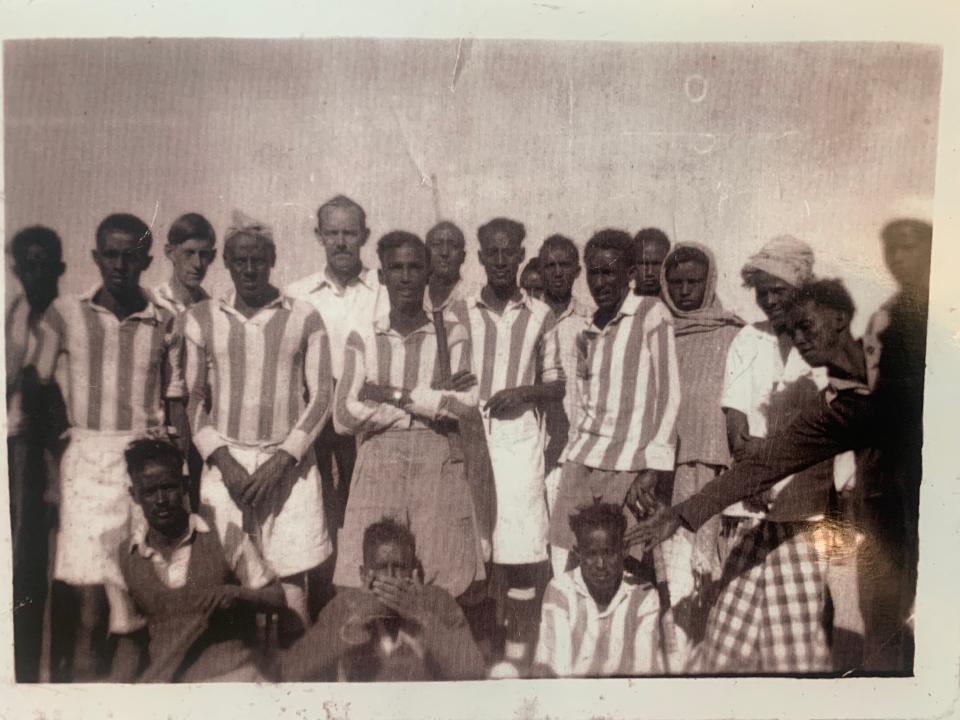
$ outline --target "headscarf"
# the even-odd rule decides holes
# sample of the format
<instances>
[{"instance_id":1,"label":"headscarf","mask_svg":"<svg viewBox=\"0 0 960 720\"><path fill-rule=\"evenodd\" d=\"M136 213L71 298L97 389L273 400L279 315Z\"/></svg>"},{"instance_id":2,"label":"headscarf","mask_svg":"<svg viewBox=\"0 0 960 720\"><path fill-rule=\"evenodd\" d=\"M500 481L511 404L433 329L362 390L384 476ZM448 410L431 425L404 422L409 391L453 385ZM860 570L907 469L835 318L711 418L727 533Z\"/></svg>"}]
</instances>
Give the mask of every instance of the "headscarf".
<instances>
[{"instance_id":1,"label":"headscarf","mask_svg":"<svg viewBox=\"0 0 960 720\"><path fill-rule=\"evenodd\" d=\"M681 387L681 401L676 424L678 440L676 464L695 463L717 467L730 465L730 458L725 419L719 403L723 388L726 359L729 346L745 323L738 316L724 309L716 293L717 273L715 257L709 249L697 243L678 243L665 258L661 271L662 298L674 316L676 351ZM707 277L702 308L690 311L678 310L669 295L666 271L673 255L683 248L698 250L707 259Z\"/></svg>"},{"instance_id":2,"label":"headscarf","mask_svg":"<svg viewBox=\"0 0 960 720\"><path fill-rule=\"evenodd\" d=\"M716 295L717 273L715 257L710 249L698 243L682 242L676 244L665 258L661 268L661 295L674 317L675 335L679 337L690 334L704 333L726 326L742 327L745 323L738 315L724 309L721 301ZM681 249L692 249L702 254L707 259L707 270L706 285L702 304L700 308L688 311L678 309L669 294L666 273L672 257Z\"/></svg>"},{"instance_id":3,"label":"headscarf","mask_svg":"<svg viewBox=\"0 0 960 720\"><path fill-rule=\"evenodd\" d=\"M790 235L780 235L765 244L760 251L749 258L742 270L743 281L750 283L750 277L758 272L765 272L784 281L795 287L799 287L813 279L814 253L808 244Z\"/></svg>"},{"instance_id":4,"label":"headscarf","mask_svg":"<svg viewBox=\"0 0 960 720\"><path fill-rule=\"evenodd\" d=\"M245 235L264 240L270 245L274 245L274 241L272 228L265 223L251 217L239 210L234 210L232 214L232 221L225 234L225 243L240 235Z\"/></svg>"}]
</instances>

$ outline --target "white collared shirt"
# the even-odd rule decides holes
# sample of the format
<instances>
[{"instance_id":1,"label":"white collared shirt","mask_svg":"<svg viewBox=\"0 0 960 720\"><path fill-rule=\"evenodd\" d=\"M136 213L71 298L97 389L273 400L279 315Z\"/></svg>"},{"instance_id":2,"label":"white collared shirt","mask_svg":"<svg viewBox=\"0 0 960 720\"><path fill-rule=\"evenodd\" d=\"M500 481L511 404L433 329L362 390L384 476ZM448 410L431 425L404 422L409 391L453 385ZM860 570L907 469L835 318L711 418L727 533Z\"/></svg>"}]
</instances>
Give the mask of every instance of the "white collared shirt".
<instances>
[{"instance_id":1,"label":"white collared shirt","mask_svg":"<svg viewBox=\"0 0 960 720\"><path fill-rule=\"evenodd\" d=\"M159 305L178 315L186 311L191 306L176 297L169 280L157 286L152 290L153 300ZM211 298L204 289L199 287L200 297L196 302L200 302Z\"/></svg>"},{"instance_id":2,"label":"white collared shirt","mask_svg":"<svg viewBox=\"0 0 960 720\"><path fill-rule=\"evenodd\" d=\"M347 338L351 332L378 318L389 316L389 301L386 290L379 281L378 272L369 268L362 268L358 275L343 286L326 269L291 283L285 290L286 295L309 302L320 313L329 336L334 379L341 378Z\"/></svg>"}]
</instances>

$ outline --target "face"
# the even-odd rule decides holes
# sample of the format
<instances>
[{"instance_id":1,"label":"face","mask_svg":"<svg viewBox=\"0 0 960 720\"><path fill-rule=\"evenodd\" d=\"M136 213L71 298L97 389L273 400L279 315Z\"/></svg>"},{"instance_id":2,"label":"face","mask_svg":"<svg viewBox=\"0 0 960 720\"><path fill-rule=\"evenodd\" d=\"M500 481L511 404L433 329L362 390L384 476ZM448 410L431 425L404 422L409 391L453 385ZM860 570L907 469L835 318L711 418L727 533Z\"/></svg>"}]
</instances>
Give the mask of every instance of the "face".
<instances>
[{"instance_id":1,"label":"face","mask_svg":"<svg viewBox=\"0 0 960 720\"><path fill-rule=\"evenodd\" d=\"M503 232L495 232L486 237L479 250L479 260L486 273L488 284L494 288L508 288L516 285L518 269L524 258L524 250L521 244L514 241L510 236Z\"/></svg>"},{"instance_id":2,"label":"face","mask_svg":"<svg viewBox=\"0 0 960 720\"><path fill-rule=\"evenodd\" d=\"M37 244L27 246L24 259L15 262L14 273L20 281L28 298L33 299L49 298L57 294L58 280L64 269L64 264L41 245Z\"/></svg>"},{"instance_id":3,"label":"face","mask_svg":"<svg viewBox=\"0 0 960 720\"><path fill-rule=\"evenodd\" d=\"M837 310L819 305L812 301L805 301L794 306L790 313L790 327L793 343L807 363L814 367L827 365L839 343L842 331L849 324L845 314Z\"/></svg>"},{"instance_id":4,"label":"face","mask_svg":"<svg viewBox=\"0 0 960 720\"><path fill-rule=\"evenodd\" d=\"M672 266L666 271L666 276L670 298L678 309L682 311L692 311L700 309L703 304L706 289L707 267L702 263L691 261L685 261Z\"/></svg>"},{"instance_id":5,"label":"face","mask_svg":"<svg viewBox=\"0 0 960 720\"><path fill-rule=\"evenodd\" d=\"M921 289L928 287L931 256L931 244L929 236L920 229L908 224L901 224L891 229L884 241L884 254L886 265L900 286L907 289Z\"/></svg>"},{"instance_id":6,"label":"face","mask_svg":"<svg viewBox=\"0 0 960 720\"><path fill-rule=\"evenodd\" d=\"M425 254L418 248L411 245L402 245L385 253L380 274L381 280L387 289L391 307L409 312L422 308L424 291L429 275Z\"/></svg>"},{"instance_id":7,"label":"face","mask_svg":"<svg viewBox=\"0 0 960 720\"><path fill-rule=\"evenodd\" d=\"M106 235L103 240L93 252L93 258L100 272L104 288L112 294L126 294L138 289L140 275L148 268L152 259L139 241L138 237L122 232L111 232Z\"/></svg>"},{"instance_id":8,"label":"face","mask_svg":"<svg viewBox=\"0 0 960 720\"><path fill-rule=\"evenodd\" d=\"M788 313L796 297L797 290L793 286L781 279L766 273L761 272L756 275L755 286L755 295L757 303L778 332L788 329L789 323Z\"/></svg>"},{"instance_id":9,"label":"face","mask_svg":"<svg viewBox=\"0 0 960 720\"><path fill-rule=\"evenodd\" d=\"M575 254L571 249L563 247L555 247L547 250L541 254L541 264L545 294L558 300L565 300L570 297L574 283L580 272L580 267Z\"/></svg>"},{"instance_id":10,"label":"face","mask_svg":"<svg viewBox=\"0 0 960 720\"><path fill-rule=\"evenodd\" d=\"M191 238L178 245L167 245L165 251L173 266L174 275L183 286L192 289L199 288L204 279L208 269L217 254L212 243L209 239L197 239Z\"/></svg>"},{"instance_id":11,"label":"face","mask_svg":"<svg viewBox=\"0 0 960 720\"><path fill-rule=\"evenodd\" d=\"M141 507L150 526L160 532L181 527L186 518L187 512L184 506L184 484L182 478L167 467L159 463L148 463L134 479L132 492L135 500Z\"/></svg>"},{"instance_id":12,"label":"face","mask_svg":"<svg viewBox=\"0 0 960 720\"><path fill-rule=\"evenodd\" d=\"M586 259L587 273L587 283L594 300L600 310L613 311L618 307L628 292L631 275L631 269L627 264L619 251L611 249L601 249L591 252Z\"/></svg>"},{"instance_id":13,"label":"face","mask_svg":"<svg viewBox=\"0 0 960 720\"><path fill-rule=\"evenodd\" d=\"M465 258L465 251L463 238L452 228L447 226L442 226L428 234L426 243L431 253L431 276L451 284L460 278L460 270Z\"/></svg>"},{"instance_id":14,"label":"face","mask_svg":"<svg viewBox=\"0 0 960 720\"><path fill-rule=\"evenodd\" d=\"M334 273L345 275L357 274L361 268L360 251L369 236L369 230L362 225L359 211L353 207L323 207L316 232L326 251L327 264Z\"/></svg>"},{"instance_id":15,"label":"face","mask_svg":"<svg viewBox=\"0 0 960 720\"><path fill-rule=\"evenodd\" d=\"M373 555L360 569L365 585L369 586L375 579L386 577L397 579L412 579L415 571L415 559L407 548L396 542L385 542L375 548Z\"/></svg>"},{"instance_id":16,"label":"face","mask_svg":"<svg viewBox=\"0 0 960 720\"><path fill-rule=\"evenodd\" d=\"M254 300L262 296L269 286L271 271L275 261L275 254L271 245L263 240L247 235L241 235L234 238L224 252L224 259L238 295L244 299Z\"/></svg>"},{"instance_id":17,"label":"face","mask_svg":"<svg viewBox=\"0 0 960 720\"><path fill-rule=\"evenodd\" d=\"M660 278L662 265L668 250L661 242L643 241L637 249L639 253L637 266L636 285L637 294L647 296L656 296L660 294L661 288Z\"/></svg>"},{"instance_id":18,"label":"face","mask_svg":"<svg viewBox=\"0 0 960 720\"><path fill-rule=\"evenodd\" d=\"M525 290L533 297L537 299L542 299L544 292L544 283L542 275L539 271L533 270L527 270L522 275L520 285Z\"/></svg>"},{"instance_id":19,"label":"face","mask_svg":"<svg viewBox=\"0 0 960 720\"><path fill-rule=\"evenodd\" d=\"M615 536L607 527L596 527L589 530L586 536L577 541L583 579L594 598L602 602L609 602L618 588L623 574L623 551Z\"/></svg>"}]
</instances>

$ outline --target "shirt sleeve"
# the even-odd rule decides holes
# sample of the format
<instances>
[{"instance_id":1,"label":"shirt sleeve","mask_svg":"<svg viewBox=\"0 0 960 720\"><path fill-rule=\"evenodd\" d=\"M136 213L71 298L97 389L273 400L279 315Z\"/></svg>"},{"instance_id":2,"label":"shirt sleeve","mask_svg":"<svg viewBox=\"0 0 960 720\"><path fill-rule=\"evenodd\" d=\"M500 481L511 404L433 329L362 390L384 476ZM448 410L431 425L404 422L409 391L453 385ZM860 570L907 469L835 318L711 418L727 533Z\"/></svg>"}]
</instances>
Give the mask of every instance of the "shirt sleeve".
<instances>
[{"instance_id":1,"label":"shirt sleeve","mask_svg":"<svg viewBox=\"0 0 960 720\"><path fill-rule=\"evenodd\" d=\"M354 331L347 337L342 376L335 390L334 415L335 428L339 433L358 434L385 429L409 420L409 414L398 407L369 400L363 401L359 400L359 395L367 376L365 343L358 332Z\"/></svg>"},{"instance_id":2,"label":"shirt sleeve","mask_svg":"<svg viewBox=\"0 0 960 720\"><path fill-rule=\"evenodd\" d=\"M231 558L231 567L244 587L256 590L264 588L274 580L275 576L268 567L250 537L245 532L236 547L233 558Z\"/></svg>"},{"instance_id":3,"label":"shirt sleeve","mask_svg":"<svg viewBox=\"0 0 960 720\"><path fill-rule=\"evenodd\" d=\"M207 400L209 393L209 373L211 361L199 324L191 311L185 314L183 335L185 346L185 361L184 372L187 391L187 412L192 434L192 439L200 454L205 460L223 444L223 439L216 430L207 408Z\"/></svg>"},{"instance_id":4,"label":"shirt sleeve","mask_svg":"<svg viewBox=\"0 0 960 720\"><path fill-rule=\"evenodd\" d=\"M668 655L668 649L665 644L664 634L661 628L660 604L655 590L651 588L647 596L638 609L638 613L634 643L634 663L633 672L639 674L658 674L666 672L668 668L665 659ZM664 616L664 622L673 623L672 615ZM680 671L679 667L673 671Z\"/></svg>"},{"instance_id":5,"label":"shirt sleeve","mask_svg":"<svg viewBox=\"0 0 960 720\"><path fill-rule=\"evenodd\" d=\"M305 386L308 399L296 423L279 447L299 461L319 434L329 415L333 390L333 384L329 337L320 315L312 307L305 323L303 343L305 347L302 380Z\"/></svg>"},{"instance_id":6,"label":"shirt sleeve","mask_svg":"<svg viewBox=\"0 0 960 720\"><path fill-rule=\"evenodd\" d=\"M543 331L537 349L537 375L539 382L544 384L559 381L564 381L565 377L562 365L558 327L552 312L548 312Z\"/></svg>"},{"instance_id":7,"label":"shirt sleeve","mask_svg":"<svg viewBox=\"0 0 960 720\"><path fill-rule=\"evenodd\" d=\"M66 348L66 333L67 325L64 318L64 305L58 300L53 302L39 321L35 331L42 342L43 346L37 357L36 368L40 383L48 383L57 382L66 376L65 360ZM66 386L62 383L61 390L66 397L67 391Z\"/></svg>"},{"instance_id":8,"label":"shirt sleeve","mask_svg":"<svg viewBox=\"0 0 960 720\"><path fill-rule=\"evenodd\" d=\"M432 420L441 417L454 418L458 416L454 410L455 406L477 407L479 400L479 386L476 384L468 390L461 392L436 390L428 386L419 386L411 391L411 404L409 408L412 413ZM471 359L471 347L468 333L458 324L448 334L448 344L452 374L470 369Z\"/></svg>"},{"instance_id":9,"label":"shirt sleeve","mask_svg":"<svg viewBox=\"0 0 960 720\"><path fill-rule=\"evenodd\" d=\"M752 405L752 387L750 367L751 363L751 355L748 351L749 336L746 332L749 328L744 328L735 337L729 347L726 358L723 387L721 395L721 408L727 408L735 410L749 416Z\"/></svg>"},{"instance_id":10,"label":"shirt sleeve","mask_svg":"<svg viewBox=\"0 0 960 720\"><path fill-rule=\"evenodd\" d=\"M572 631L570 619L570 609L566 598L553 581L546 588L542 606L539 636L534 658L534 665L539 668L539 673L558 677L570 676L573 671L572 644Z\"/></svg>"},{"instance_id":11,"label":"shirt sleeve","mask_svg":"<svg viewBox=\"0 0 960 720\"><path fill-rule=\"evenodd\" d=\"M651 359L650 370L654 377L654 383L658 395L655 399L647 398L648 403L652 401L656 403L654 415L656 428L643 453L646 468L664 471L673 471L676 455L676 421L680 405L681 393L673 324L664 310L655 325L646 335Z\"/></svg>"},{"instance_id":12,"label":"shirt sleeve","mask_svg":"<svg viewBox=\"0 0 960 720\"><path fill-rule=\"evenodd\" d=\"M127 588L117 584L110 583L105 586L110 604L110 609L108 627L110 633L120 635L130 634L146 626L146 619L136 604L131 594ZM126 581L131 550L129 542L122 542L117 549L119 566Z\"/></svg>"}]
</instances>

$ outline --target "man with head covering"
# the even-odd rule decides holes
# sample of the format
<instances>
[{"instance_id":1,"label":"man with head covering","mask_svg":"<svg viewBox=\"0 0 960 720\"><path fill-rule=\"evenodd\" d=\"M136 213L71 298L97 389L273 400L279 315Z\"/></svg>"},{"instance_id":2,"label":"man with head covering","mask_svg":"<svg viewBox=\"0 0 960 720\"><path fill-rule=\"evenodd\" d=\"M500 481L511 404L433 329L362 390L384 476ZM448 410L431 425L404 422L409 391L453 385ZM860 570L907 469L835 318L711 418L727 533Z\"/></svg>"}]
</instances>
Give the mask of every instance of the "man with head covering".
<instances>
[{"instance_id":1,"label":"man with head covering","mask_svg":"<svg viewBox=\"0 0 960 720\"><path fill-rule=\"evenodd\" d=\"M671 501L677 503L693 495L731 462L720 398L724 383L724 368L729 346L745 323L737 316L725 310L716 294L717 272L715 257L709 249L697 243L680 243L665 257L661 275L662 298L673 315L681 393L681 399L676 423L677 453ZM720 575L720 556L718 547L719 519L714 519L696 533L681 530L665 547L668 586L680 643L679 653L686 655L687 638L695 642L702 628L702 590Z\"/></svg>"},{"instance_id":2,"label":"man with head covering","mask_svg":"<svg viewBox=\"0 0 960 720\"><path fill-rule=\"evenodd\" d=\"M201 505L211 512L225 550L230 553L247 532L253 538L272 572L280 579L288 606L306 623L305 573L331 555L318 470L312 445L328 416L333 385L329 342L322 318L308 303L288 297L269 282L277 253L270 228L237 212L225 236L224 259L235 287L221 298L203 301L191 307L184 317L189 414L195 443L206 464L201 482ZM294 634L299 623L289 621L287 628Z\"/></svg>"}]
</instances>

